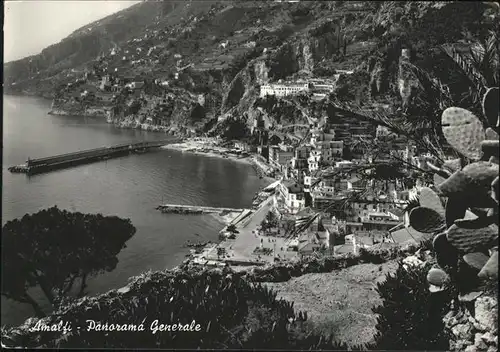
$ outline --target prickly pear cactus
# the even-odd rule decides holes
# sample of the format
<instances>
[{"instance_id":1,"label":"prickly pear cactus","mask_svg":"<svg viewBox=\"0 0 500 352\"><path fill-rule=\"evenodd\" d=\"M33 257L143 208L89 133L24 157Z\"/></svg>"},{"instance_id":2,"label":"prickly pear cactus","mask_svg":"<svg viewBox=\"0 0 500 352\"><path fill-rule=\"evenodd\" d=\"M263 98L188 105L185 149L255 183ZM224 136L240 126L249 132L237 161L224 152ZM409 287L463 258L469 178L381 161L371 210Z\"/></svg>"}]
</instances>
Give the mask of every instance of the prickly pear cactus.
<instances>
[{"instance_id":1,"label":"prickly pear cactus","mask_svg":"<svg viewBox=\"0 0 500 352\"><path fill-rule=\"evenodd\" d=\"M492 87L487 90L483 98L483 113L489 122L490 126L498 128L499 106L499 87Z\"/></svg>"},{"instance_id":2,"label":"prickly pear cactus","mask_svg":"<svg viewBox=\"0 0 500 352\"><path fill-rule=\"evenodd\" d=\"M439 268L433 268L429 270L427 277L427 281L431 284L435 286L441 287L445 285L449 280L449 275L443 270Z\"/></svg>"},{"instance_id":3,"label":"prickly pear cactus","mask_svg":"<svg viewBox=\"0 0 500 352\"><path fill-rule=\"evenodd\" d=\"M412 210L409 217L411 226L420 231L433 234L433 246L438 266L431 269L427 277L431 292L438 292L448 280L458 288L459 294L466 301L479 296L487 283L498 280L498 265L499 149L498 121L499 111L498 88L489 88L483 99L483 114L490 127L484 126L480 119L468 110L455 107L447 108L442 115L442 127L443 133L449 144L459 153L471 160L464 165L461 159L448 160L441 165L433 168L436 174L435 181L439 181L434 188L423 188L420 195L420 206Z\"/></svg>"},{"instance_id":4,"label":"prickly pear cactus","mask_svg":"<svg viewBox=\"0 0 500 352\"><path fill-rule=\"evenodd\" d=\"M452 147L465 156L474 160L479 160L482 156L481 142L485 139L485 131L481 122L475 115L466 109L455 107L450 107L445 110L442 115L442 129L445 137Z\"/></svg>"}]
</instances>

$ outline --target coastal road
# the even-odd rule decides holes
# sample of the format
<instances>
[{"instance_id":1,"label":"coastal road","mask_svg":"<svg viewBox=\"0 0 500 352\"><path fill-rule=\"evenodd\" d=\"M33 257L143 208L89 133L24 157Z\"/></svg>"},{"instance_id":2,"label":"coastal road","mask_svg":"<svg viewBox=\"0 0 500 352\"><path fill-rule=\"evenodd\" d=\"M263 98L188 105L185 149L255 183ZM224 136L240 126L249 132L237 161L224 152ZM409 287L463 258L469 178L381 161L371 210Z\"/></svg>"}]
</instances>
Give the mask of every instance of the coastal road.
<instances>
[{"instance_id":1,"label":"coastal road","mask_svg":"<svg viewBox=\"0 0 500 352\"><path fill-rule=\"evenodd\" d=\"M259 247L262 239L264 248L276 249L276 255L280 255L281 258L291 258L296 257L297 253L293 252L281 251L282 246L285 250L287 241L285 238L269 236L264 236L256 235L256 230L273 206L273 195L266 200L262 204L251 216L240 223L236 227L239 232L234 240L227 240L219 244L219 247L225 248L228 255L227 259L243 261L257 261L257 255L252 253L256 247ZM206 258L217 261L217 250L215 247ZM270 262L274 262L274 255L261 255L262 260Z\"/></svg>"},{"instance_id":2,"label":"coastal road","mask_svg":"<svg viewBox=\"0 0 500 352\"><path fill-rule=\"evenodd\" d=\"M236 235L236 239L232 240L226 240L220 243L218 247L226 248L226 252L230 255L230 260L241 260L245 261L252 260L256 258L252 253L256 247L260 246L260 235L258 238L253 232L260 224L272 207L273 201L273 195L263 202L261 206L251 215L236 226L239 233ZM210 260L217 260L217 249L215 248L205 257Z\"/></svg>"},{"instance_id":3,"label":"coastal road","mask_svg":"<svg viewBox=\"0 0 500 352\"><path fill-rule=\"evenodd\" d=\"M240 259L247 260L253 257L253 250L260 245L260 236L256 236L254 232L264 219L269 211L271 210L273 202L273 195L263 202L262 206L249 218L247 222L242 224L242 226L236 228L239 232L231 245L230 241L226 244L233 249L228 253L233 253L236 260Z\"/></svg>"}]
</instances>

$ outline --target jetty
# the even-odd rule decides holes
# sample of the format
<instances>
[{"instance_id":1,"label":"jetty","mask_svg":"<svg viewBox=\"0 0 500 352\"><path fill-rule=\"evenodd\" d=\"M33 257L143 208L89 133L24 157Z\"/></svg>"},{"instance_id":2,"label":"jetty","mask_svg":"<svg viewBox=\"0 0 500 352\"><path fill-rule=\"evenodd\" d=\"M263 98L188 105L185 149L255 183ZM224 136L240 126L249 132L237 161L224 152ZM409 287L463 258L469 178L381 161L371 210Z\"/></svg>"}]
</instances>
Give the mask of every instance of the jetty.
<instances>
[{"instance_id":1,"label":"jetty","mask_svg":"<svg viewBox=\"0 0 500 352\"><path fill-rule=\"evenodd\" d=\"M165 140L146 142L127 143L113 146L107 146L94 149L80 151L36 159L28 159L25 164L9 167L8 170L14 173L19 173L34 174L48 172L54 170L113 158L133 153L144 153L154 148L158 148L165 145L173 143L179 143L182 139L171 139Z\"/></svg>"},{"instance_id":2,"label":"jetty","mask_svg":"<svg viewBox=\"0 0 500 352\"><path fill-rule=\"evenodd\" d=\"M161 211L163 213L191 214L215 213L230 212L242 212L247 209L224 208L218 207L197 206L187 205L163 204L164 205L159 205L156 209Z\"/></svg>"}]
</instances>

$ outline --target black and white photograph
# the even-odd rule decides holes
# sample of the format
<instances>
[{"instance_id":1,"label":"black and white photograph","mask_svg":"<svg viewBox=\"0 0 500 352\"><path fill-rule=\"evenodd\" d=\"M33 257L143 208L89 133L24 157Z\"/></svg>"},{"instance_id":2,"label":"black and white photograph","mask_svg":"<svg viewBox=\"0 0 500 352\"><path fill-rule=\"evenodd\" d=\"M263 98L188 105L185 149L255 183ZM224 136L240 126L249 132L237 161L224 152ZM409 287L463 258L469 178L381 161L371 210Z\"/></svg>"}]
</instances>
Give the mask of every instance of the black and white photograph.
<instances>
[{"instance_id":1,"label":"black and white photograph","mask_svg":"<svg viewBox=\"0 0 500 352\"><path fill-rule=\"evenodd\" d=\"M238 350L415 351L498 352L499 88L500 1L478 1L133 0L5 0L4 4L3 49L1 296L1 349Z\"/></svg>"}]
</instances>

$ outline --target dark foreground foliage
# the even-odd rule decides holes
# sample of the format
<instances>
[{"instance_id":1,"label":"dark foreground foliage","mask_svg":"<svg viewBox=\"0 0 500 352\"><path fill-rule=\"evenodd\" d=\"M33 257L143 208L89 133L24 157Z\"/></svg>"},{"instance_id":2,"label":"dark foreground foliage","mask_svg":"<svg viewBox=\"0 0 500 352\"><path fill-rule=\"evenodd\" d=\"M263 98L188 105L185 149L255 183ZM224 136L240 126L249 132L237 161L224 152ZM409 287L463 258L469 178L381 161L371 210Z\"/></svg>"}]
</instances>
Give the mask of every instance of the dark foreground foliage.
<instances>
[{"instance_id":1,"label":"dark foreground foliage","mask_svg":"<svg viewBox=\"0 0 500 352\"><path fill-rule=\"evenodd\" d=\"M373 309L375 313L379 314L376 327L378 332L375 339L376 343L370 349L395 350L448 350L449 332L445 329L442 319L449 309L453 294L450 290L433 293L429 292L426 276L431 264L420 267L409 267L405 269L401 262L395 274L388 276L385 282L377 284L377 290L383 301L382 305Z\"/></svg>"},{"instance_id":2,"label":"dark foreground foliage","mask_svg":"<svg viewBox=\"0 0 500 352\"><path fill-rule=\"evenodd\" d=\"M176 272L162 272L146 273L137 278L128 286L128 292L120 293L112 291L97 297L81 299L67 305L43 321L48 325L62 321L71 323L72 331L63 335L61 332L29 332L28 328L34 326L36 319L21 328L2 330L2 341L9 346L35 347L122 348L186 348L190 349L203 348L290 349L347 349L346 345L333 342L331 337L326 338L307 331L304 324L307 319L307 313L295 314L292 303L276 299L276 293L232 275L230 271L204 271L200 273L191 273L180 270ZM145 331L124 332L120 331L87 331L87 320L104 323L144 325ZM156 319L163 324L190 324L193 320L200 325L200 331L167 331L152 333L151 324Z\"/></svg>"}]
</instances>

